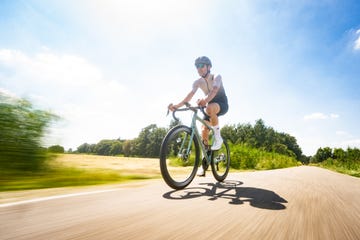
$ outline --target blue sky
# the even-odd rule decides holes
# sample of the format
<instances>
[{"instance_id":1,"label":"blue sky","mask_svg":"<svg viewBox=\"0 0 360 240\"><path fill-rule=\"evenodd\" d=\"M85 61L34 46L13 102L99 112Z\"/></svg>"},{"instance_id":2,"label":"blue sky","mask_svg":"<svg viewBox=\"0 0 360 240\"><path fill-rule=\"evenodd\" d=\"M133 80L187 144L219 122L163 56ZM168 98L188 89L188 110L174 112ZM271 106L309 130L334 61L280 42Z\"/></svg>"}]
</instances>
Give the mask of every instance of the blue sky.
<instances>
[{"instance_id":1,"label":"blue sky","mask_svg":"<svg viewBox=\"0 0 360 240\"><path fill-rule=\"evenodd\" d=\"M181 1L165 0L142 1L138 0L92 0L64 1L26 0L0 0L0 91L30 100L39 108L52 111L64 119L54 125L50 134L49 143L75 149L84 142L95 143L102 139L131 139L137 137L142 128L154 123L161 127L167 127L171 118L166 116L166 106L171 102L179 102L191 88L192 83L198 76L193 64L195 58L202 55L208 55L213 61L213 73L222 75L230 104L230 111L219 120L221 124L253 123L260 118L276 130L294 135L305 154L313 155L319 147L360 147L360 130L358 126L360 115L360 1L320 0L316 1L244 0L239 1L207 0L185 0ZM202 96L200 91L193 101Z\"/></svg>"}]
</instances>

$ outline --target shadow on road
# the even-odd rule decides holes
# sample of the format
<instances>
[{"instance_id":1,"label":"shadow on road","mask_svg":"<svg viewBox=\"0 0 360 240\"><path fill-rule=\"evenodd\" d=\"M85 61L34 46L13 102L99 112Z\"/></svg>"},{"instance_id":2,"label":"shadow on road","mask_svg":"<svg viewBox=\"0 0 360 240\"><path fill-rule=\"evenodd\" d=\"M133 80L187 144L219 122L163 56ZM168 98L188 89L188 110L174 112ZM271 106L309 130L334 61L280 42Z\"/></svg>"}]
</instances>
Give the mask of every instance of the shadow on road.
<instances>
[{"instance_id":1,"label":"shadow on road","mask_svg":"<svg viewBox=\"0 0 360 240\"><path fill-rule=\"evenodd\" d=\"M209 197L207 200L214 201L220 198L223 199L230 199L229 204L238 205L243 204L248 201L251 206L263 209L276 210L282 210L287 207L281 203L286 203L288 202L273 191L258 188L246 187L240 187L243 183L239 181L228 180L221 183L220 182L214 183L200 183L198 187L192 187L181 190L176 190L168 192L163 195L164 198L174 200L183 200L195 198L200 197Z\"/></svg>"}]
</instances>

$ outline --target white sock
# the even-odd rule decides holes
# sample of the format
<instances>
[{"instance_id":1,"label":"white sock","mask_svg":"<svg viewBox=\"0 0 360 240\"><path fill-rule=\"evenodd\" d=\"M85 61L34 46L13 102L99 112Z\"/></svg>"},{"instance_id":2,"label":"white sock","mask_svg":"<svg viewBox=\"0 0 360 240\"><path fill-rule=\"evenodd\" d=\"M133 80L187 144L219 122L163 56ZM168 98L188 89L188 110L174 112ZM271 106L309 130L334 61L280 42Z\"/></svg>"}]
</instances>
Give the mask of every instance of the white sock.
<instances>
[{"instance_id":1,"label":"white sock","mask_svg":"<svg viewBox=\"0 0 360 240\"><path fill-rule=\"evenodd\" d=\"M215 125L217 126L213 126L215 136L218 137L222 136L221 135L220 133L220 129L219 125Z\"/></svg>"}]
</instances>

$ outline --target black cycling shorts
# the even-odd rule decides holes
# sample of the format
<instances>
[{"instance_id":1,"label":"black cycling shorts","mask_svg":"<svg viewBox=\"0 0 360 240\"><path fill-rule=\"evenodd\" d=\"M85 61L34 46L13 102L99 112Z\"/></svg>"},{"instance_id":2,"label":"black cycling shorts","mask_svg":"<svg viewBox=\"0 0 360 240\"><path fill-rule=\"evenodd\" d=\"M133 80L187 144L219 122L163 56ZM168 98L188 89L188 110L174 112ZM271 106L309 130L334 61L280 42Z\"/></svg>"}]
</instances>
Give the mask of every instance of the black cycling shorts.
<instances>
[{"instance_id":1,"label":"black cycling shorts","mask_svg":"<svg viewBox=\"0 0 360 240\"><path fill-rule=\"evenodd\" d=\"M227 99L223 99L220 101L211 101L208 103L215 103L219 104L220 108L220 110L218 114L217 115L217 116L221 116L227 113L228 109L228 104ZM208 115L204 115L204 118L203 119L207 121L210 121L210 117Z\"/></svg>"}]
</instances>

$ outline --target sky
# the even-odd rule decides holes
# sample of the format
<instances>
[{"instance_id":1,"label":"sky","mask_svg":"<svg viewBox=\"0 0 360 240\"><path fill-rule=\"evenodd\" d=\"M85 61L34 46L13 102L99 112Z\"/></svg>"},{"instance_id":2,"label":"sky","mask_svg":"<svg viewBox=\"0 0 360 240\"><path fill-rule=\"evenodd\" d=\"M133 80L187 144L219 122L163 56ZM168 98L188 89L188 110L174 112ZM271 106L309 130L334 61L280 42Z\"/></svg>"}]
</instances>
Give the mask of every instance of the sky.
<instances>
[{"instance_id":1,"label":"sky","mask_svg":"<svg viewBox=\"0 0 360 240\"><path fill-rule=\"evenodd\" d=\"M360 116L360 2L356 0L266 0L151 0L0 0L0 92L30 100L36 108L52 112L60 116L61 120L52 125L46 143L50 145L58 144L74 150L83 143L96 143L103 139L135 139L143 128L155 123L158 127L168 127L171 119L166 113L168 104L180 102L191 89L193 81L199 77L194 66L194 60L199 56L207 55L213 62L212 73L221 75L229 100L229 112L220 118L220 125L254 123L261 118L267 126L294 136L305 155L314 155L319 147L343 148L352 147L360 148L360 129L357 124ZM203 96L200 90L193 99L192 103Z\"/></svg>"}]
</instances>

